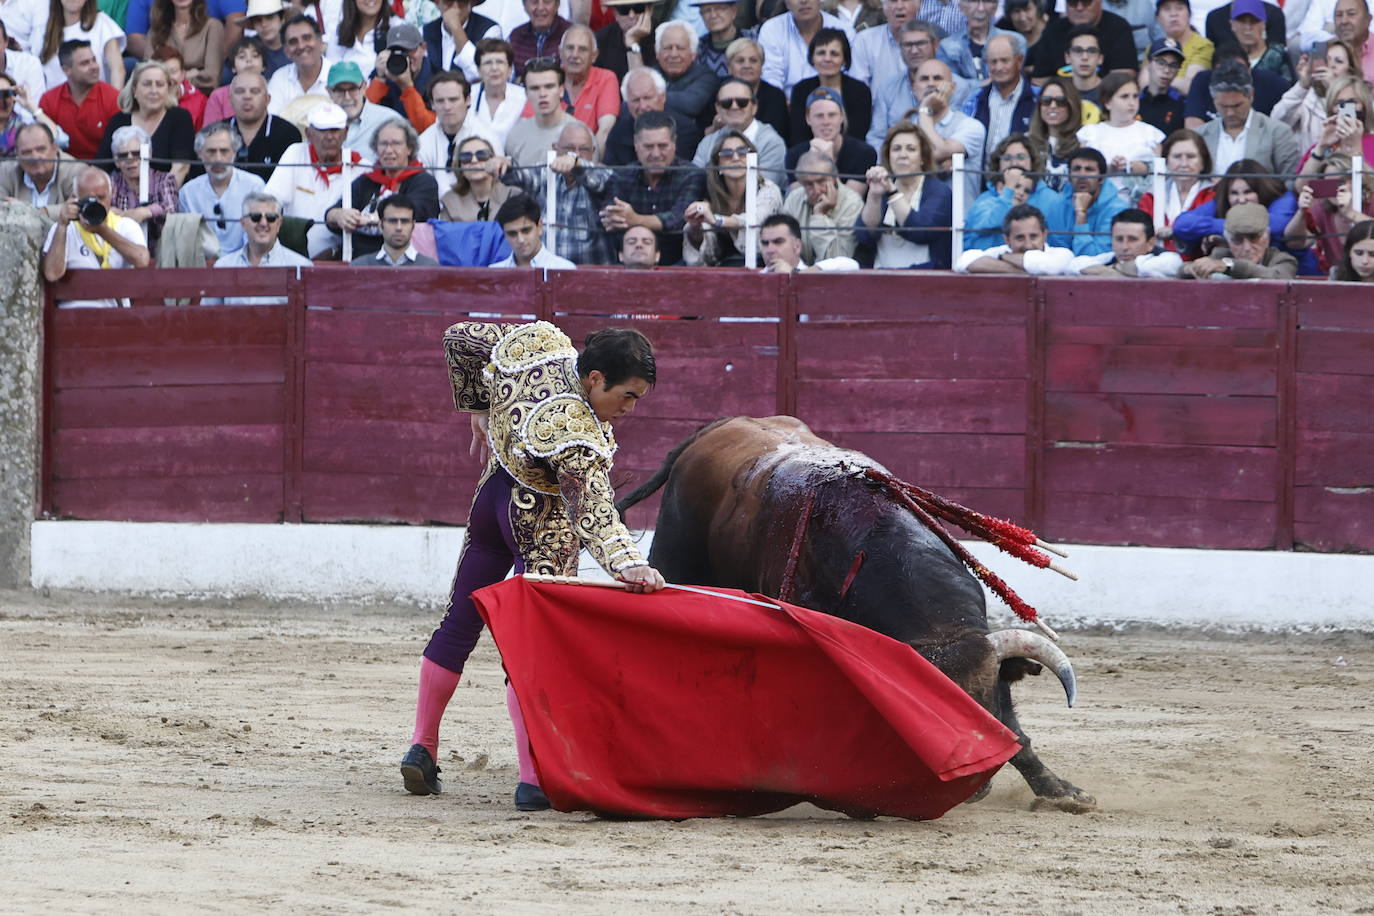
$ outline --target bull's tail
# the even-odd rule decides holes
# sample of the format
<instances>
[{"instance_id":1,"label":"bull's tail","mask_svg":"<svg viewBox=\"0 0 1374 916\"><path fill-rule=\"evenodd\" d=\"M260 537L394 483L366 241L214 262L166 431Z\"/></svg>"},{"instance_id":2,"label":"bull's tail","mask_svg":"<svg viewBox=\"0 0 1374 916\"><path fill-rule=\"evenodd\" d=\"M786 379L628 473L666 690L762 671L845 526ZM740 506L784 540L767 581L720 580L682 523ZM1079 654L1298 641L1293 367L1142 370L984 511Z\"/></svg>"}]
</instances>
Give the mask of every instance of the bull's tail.
<instances>
[{"instance_id":1,"label":"bull's tail","mask_svg":"<svg viewBox=\"0 0 1374 916\"><path fill-rule=\"evenodd\" d=\"M665 484L680 454L696 441L700 436L732 418L723 417L702 426L669 452L664 462L651 478L627 496L617 501L614 506L621 515L629 508L649 497Z\"/></svg>"}]
</instances>

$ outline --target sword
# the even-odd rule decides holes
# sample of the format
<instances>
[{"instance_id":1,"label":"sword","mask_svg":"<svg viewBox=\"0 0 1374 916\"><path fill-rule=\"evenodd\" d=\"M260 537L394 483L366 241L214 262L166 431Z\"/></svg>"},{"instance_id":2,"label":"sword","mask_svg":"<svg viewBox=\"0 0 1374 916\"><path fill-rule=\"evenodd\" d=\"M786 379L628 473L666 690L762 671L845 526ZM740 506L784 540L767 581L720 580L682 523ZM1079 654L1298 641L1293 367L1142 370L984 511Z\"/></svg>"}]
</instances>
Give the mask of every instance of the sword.
<instances>
[{"instance_id":1,"label":"sword","mask_svg":"<svg viewBox=\"0 0 1374 916\"><path fill-rule=\"evenodd\" d=\"M525 580L536 583L588 586L628 590L627 583L615 580L605 580L589 579L572 576L563 576L527 573L523 576ZM775 610L782 610L779 605L743 597L725 594L705 588L668 583L665 588L695 593L758 606Z\"/></svg>"}]
</instances>

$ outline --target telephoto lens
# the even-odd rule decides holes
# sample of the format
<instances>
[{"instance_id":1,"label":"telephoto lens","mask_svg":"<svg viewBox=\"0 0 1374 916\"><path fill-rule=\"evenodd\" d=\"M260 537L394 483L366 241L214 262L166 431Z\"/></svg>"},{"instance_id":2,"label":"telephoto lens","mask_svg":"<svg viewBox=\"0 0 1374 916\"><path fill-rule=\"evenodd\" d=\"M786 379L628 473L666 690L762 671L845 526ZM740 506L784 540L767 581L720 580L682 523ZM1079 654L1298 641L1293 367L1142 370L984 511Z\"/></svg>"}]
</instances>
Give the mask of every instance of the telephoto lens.
<instances>
[{"instance_id":1,"label":"telephoto lens","mask_svg":"<svg viewBox=\"0 0 1374 916\"><path fill-rule=\"evenodd\" d=\"M398 76L407 71L409 67L409 61L407 52L403 49L399 48L391 48L386 63L386 68L389 73L394 76Z\"/></svg>"},{"instance_id":2,"label":"telephoto lens","mask_svg":"<svg viewBox=\"0 0 1374 916\"><path fill-rule=\"evenodd\" d=\"M97 226L106 222L108 211L97 197L86 197L78 200L78 213L81 221L91 226Z\"/></svg>"}]
</instances>

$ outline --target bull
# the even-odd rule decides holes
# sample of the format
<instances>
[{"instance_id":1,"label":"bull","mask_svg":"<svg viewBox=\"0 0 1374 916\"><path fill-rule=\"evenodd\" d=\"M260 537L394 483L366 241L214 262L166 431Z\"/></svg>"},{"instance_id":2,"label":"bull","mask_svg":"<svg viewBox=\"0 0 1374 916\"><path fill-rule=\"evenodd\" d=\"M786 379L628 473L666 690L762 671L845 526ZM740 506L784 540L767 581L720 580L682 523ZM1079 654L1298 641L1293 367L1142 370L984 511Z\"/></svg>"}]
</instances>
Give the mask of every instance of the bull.
<instances>
[{"instance_id":1,"label":"bull","mask_svg":"<svg viewBox=\"0 0 1374 916\"><path fill-rule=\"evenodd\" d=\"M735 588L785 600L859 624L912 646L1019 737L1021 748L1011 761L1038 797L1071 805L1094 805L1092 797L1048 769L1038 758L1014 711L1010 685L1047 667L1058 676L1072 706L1077 686L1068 656L1039 633L1021 629L989 631L983 588L958 557L887 490L864 473L880 466L865 455L827 443L794 417L764 418L739 417L714 421L674 448L654 476L616 505L621 512L651 495L666 483L649 560L669 581Z\"/></svg>"}]
</instances>

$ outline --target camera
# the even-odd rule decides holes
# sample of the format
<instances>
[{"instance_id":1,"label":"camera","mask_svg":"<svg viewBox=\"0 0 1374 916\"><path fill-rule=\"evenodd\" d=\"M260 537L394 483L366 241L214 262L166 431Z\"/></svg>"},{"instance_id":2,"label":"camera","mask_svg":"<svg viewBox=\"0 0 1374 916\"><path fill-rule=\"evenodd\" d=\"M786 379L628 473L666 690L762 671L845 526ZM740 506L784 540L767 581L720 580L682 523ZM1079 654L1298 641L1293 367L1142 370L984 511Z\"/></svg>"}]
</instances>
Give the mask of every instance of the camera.
<instances>
[{"instance_id":1,"label":"camera","mask_svg":"<svg viewBox=\"0 0 1374 916\"><path fill-rule=\"evenodd\" d=\"M106 221L108 214L107 209L97 197L84 197L77 202L78 214L82 222L91 226L97 226L102 224Z\"/></svg>"},{"instance_id":2,"label":"camera","mask_svg":"<svg viewBox=\"0 0 1374 916\"><path fill-rule=\"evenodd\" d=\"M391 48L387 57L385 65L387 72L393 76L398 76L404 73L408 70L410 65L408 52L402 48Z\"/></svg>"}]
</instances>

